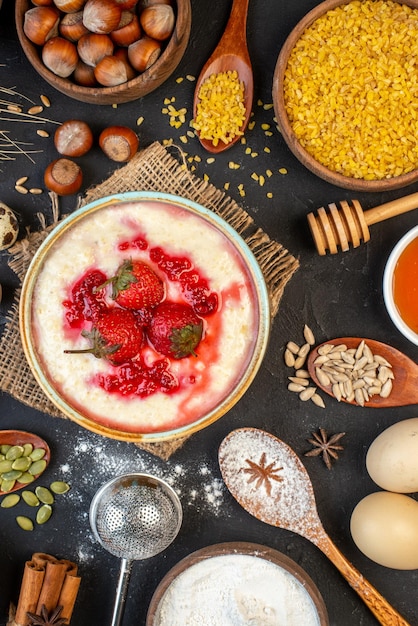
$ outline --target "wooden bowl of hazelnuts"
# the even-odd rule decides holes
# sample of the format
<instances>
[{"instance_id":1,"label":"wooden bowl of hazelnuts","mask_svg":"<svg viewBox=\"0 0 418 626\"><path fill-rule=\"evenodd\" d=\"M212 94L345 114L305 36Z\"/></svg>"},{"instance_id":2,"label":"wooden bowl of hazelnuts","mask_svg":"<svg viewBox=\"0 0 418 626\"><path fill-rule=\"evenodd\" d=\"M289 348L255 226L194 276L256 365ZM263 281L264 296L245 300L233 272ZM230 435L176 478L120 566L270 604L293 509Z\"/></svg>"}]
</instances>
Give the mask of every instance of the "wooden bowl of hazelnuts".
<instances>
[{"instance_id":1,"label":"wooden bowl of hazelnuts","mask_svg":"<svg viewBox=\"0 0 418 626\"><path fill-rule=\"evenodd\" d=\"M26 56L37 72L51 85L61 92L77 100L98 104L115 104L131 101L144 96L159 87L174 71L180 62L188 44L191 26L191 11L190 0L16 0L15 11L16 26L19 39Z\"/></svg>"}]
</instances>

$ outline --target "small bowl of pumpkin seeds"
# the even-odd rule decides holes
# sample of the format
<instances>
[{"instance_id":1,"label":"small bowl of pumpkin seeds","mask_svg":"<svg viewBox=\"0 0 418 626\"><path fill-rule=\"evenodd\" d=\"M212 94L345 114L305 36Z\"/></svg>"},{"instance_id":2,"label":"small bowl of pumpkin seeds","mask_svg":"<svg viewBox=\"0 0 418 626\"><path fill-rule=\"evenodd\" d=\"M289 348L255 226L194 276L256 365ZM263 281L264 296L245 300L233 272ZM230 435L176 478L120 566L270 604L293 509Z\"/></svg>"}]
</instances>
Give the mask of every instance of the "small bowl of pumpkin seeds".
<instances>
[{"instance_id":1,"label":"small bowl of pumpkin seeds","mask_svg":"<svg viewBox=\"0 0 418 626\"><path fill-rule=\"evenodd\" d=\"M4 430L0 432L0 496L13 492L26 487L33 482L44 472L50 461L50 450L48 445L43 439L36 435L28 432L15 430Z\"/></svg>"}]
</instances>

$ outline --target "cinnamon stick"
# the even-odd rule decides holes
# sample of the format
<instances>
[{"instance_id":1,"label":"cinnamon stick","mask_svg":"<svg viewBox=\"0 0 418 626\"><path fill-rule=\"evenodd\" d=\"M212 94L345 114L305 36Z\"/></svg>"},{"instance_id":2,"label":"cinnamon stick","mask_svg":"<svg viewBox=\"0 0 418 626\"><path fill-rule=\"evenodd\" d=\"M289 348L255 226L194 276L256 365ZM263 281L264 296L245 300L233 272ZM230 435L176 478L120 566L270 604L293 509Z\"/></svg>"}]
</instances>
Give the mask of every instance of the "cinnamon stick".
<instances>
[{"instance_id":1,"label":"cinnamon stick","mask_svg":"<svg viewBox=\"0 0 418 626\"><path fill-rule=\"evenodd\" d=\"M27 615L27 611L35 614L45 575L45 567L36 563L32 560L26 562L15 616L15 622L17 626L26 626L29 622Z\"/></svg>"},{"instance_id":2,"label":"cinnamon stick","mask_svg":"<svg viewBox=\"0 0 418 626\"><path fill-rule=\"evenodd\" d=\"M66 619L70 623L81 580L80 576L75 576L67 572L61 591L57 604L59 606L63 607L60 617Z\"/></svg>"},{"instance_id":3,"label":"cinnamon stick","mask_svg":"<svg viewBox=\"0 0 418 626\"><path fill-rule=\"evenodd\" d=\"M63 563L56 561L47 561L45 569L45 575L41 591L39 597L35 613L40 614L43 604L49 613L58 606L58 600L65 577L67 568L65 563Z\"/></svg>"}]
</instances>

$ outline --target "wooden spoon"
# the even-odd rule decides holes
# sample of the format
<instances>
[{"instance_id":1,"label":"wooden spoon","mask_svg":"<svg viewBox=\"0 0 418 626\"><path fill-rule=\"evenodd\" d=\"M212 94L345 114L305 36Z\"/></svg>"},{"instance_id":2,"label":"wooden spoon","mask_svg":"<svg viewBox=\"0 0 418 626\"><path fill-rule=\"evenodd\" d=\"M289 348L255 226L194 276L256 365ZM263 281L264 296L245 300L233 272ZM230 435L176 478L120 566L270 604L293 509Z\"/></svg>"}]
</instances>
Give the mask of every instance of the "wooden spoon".
<instances>
[{"instance_id":1,"label":"wooden spoon","mask_svg":"<svg viewBox=\"0 0 418 626\"><path fill-rule=\"evenodd\" d=\"M32 444L33 449L40 448L44 449L45 451L43 458L46 462L46 468L48 466L50 459L50 449L47 443L43 439L36 435L28 432L16 430L2 430L0 433L0 446L5 445L16 446L14 445L22 446L25 444ZM0 496L2 496L20 489L28 487L28 483L21 483L17 479L14 486L6 492L1 490L1 480L0 483ZM36 480L43 472L34 475L34 480Z\"/></svg>"},{"instance_id":2,"label":"wooden spoon","mask_svg":"<svg viewBox=\"0 0 418 626\"><path fill-rule=\"evenodd\" d=\"M312 484L304 466L293 450L281 440L264 431L253 428L242 428L231 432L222 442L219 449L219 464L224 481L233 496L246 511L263 522L298 534L309 540L321 550L337 568L350 585L368 607L380 623L386 626L410 626L406 621L342 554L326 533L318 516Z\"/></svg>"},{"instance_id":3,"label":"wooden spoon","mask_svg":"<svg viewBox=\"0 0 418 626\"><path fill-rule=\"evenodd\" d=\"M249 0L233 0L230 16L225 30L216 48L204 66L197 80L194 96L193 109L194 118L196 117L199 91L202 84L210 75L236 70L239 78L244 84L244 93L246 117L241 130L246 130L252 111L253 95L253 73L246 40L246 26ZM200 138L199 132L196 132L204 149L212 153L220 153L235 144L242 136L238 135L228 143L220 141L215 147L212 141Z\"/></svg>"},{"instance_id":4,"label":"wooden spoon","mask_svg":"<svg viewBox=\"0 0 418 626\"><path fill-rule=\"evenodd\" d=\"M388 361L392 366L393 375L394 375L392 390L386 399L376 394L371 396L364 406L378 408L405 406L412 405L418 403L418 365L408 357L398 350L387 344L377 341L369 339L364 339L364 341L374 355L379 355ZM307 364L307 368L311 377L315 384L328 394L335 398L331 385L324 385L319 381L316 369L315 360L319 356L318 351L323 343L312 349L308 357ZM325 344L344 345L348 348L357 348L363 339L359 337L345 337L328 340ZM349 401L343 397L341 400L355 405L360 406L355 400Z\"/></svg>"}]
</instances>

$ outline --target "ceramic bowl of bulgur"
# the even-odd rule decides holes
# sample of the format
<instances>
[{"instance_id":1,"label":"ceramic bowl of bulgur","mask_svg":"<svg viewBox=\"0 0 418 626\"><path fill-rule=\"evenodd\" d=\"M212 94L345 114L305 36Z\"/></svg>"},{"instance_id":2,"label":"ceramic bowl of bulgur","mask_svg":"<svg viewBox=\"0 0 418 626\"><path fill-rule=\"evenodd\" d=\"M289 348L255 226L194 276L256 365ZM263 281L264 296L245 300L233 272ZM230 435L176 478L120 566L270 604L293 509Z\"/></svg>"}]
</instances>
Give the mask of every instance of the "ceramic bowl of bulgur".
<instances>
[{"instance_id":1,"label":"ceramic bowl of bulgur","mask_svg":"<svg viewBox=\"0 0 418 626\"><path fill-rule=\"evenodd\" d=\"M279 54L273 78L273 101L278 126L289 148L304 165L319 177L339 187L361 191L382 191L402 188L418 180L418 0L406 0L402 2L391 0L325 0L303 17L287 38Z\"/></svg>"}]
</instances>

